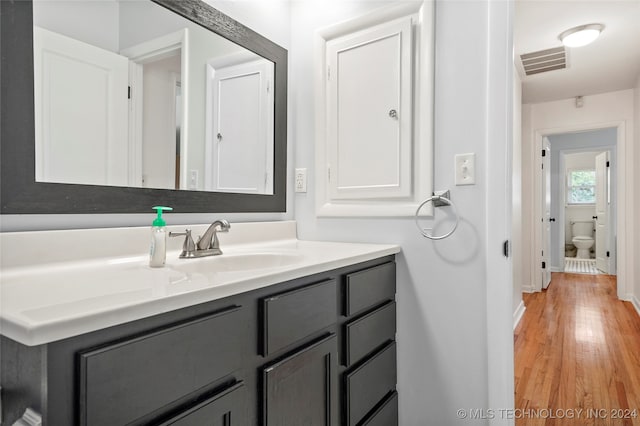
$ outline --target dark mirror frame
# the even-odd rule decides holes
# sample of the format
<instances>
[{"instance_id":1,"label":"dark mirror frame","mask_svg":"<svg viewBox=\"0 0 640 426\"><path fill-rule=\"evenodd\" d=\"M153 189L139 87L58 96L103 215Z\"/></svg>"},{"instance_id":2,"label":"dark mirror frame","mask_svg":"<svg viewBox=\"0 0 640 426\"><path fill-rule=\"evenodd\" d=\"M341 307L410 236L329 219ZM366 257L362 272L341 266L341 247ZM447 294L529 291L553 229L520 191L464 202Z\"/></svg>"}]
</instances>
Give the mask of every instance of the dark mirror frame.
<instances>
[{"instance_id":1,"label":"dark mirror frame","mask_svg":"<svg viewBox=\"0 0 640 426\"><path fill-rule=\"evenodd\" d=\"M147 213L153 205L171 205L176 213L214 212L218 213L243 212L286 212L287 111L287 50L199 0L151 0L156 3L275 63L274 154L274 195L223 193L183 190L172 190L35 182L34 74L33 53L33 6L31 0L0 0L1 29L0 34L1 55L0 128L1 184L0 188L1 214L135 213Z\"/></svg>"}]
</instances>

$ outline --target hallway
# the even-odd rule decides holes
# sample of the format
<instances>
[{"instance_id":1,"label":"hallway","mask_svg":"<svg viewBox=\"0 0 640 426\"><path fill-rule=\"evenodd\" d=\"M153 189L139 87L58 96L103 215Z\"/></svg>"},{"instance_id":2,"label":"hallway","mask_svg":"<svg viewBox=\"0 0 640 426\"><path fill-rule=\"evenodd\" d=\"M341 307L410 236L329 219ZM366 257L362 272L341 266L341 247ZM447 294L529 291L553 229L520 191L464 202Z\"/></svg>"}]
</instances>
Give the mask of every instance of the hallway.
<instances>
[{"instance_id":1,"label":"hallway","mask_svg":"<svg viewBox=\"0 0 640 426\"><path fill-rule=\"evenodd\" d=\"M515 332L515 388L516 426L540 425L627 425L640 426L640 318L631 303L619 301L616 296L616 277L608 275L588 275L553 273L551 283L547 291L523 295L526 311Z\"/></svg>"}]
</instances>

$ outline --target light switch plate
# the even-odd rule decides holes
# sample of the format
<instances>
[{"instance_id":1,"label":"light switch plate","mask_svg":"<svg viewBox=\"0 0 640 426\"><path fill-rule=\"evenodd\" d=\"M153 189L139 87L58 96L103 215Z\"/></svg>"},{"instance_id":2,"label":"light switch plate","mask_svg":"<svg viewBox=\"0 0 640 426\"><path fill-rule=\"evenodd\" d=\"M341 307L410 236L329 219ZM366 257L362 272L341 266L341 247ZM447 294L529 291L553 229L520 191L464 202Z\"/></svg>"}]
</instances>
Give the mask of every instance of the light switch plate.
<instances>
[{"instance_id":1,"label":"light switch plate","mask_svg":"<svg viewBox=\"0 0 640 426\"><path fill-rule=\"evenodd\" d=\"M475 153L468 153L466 154L457 154L455 157L455 185L459 186L462 185L471 185L475 184Z\"/></svg>"},{"instance_id":2,"label":"light switch plate","mask_svg":"<svg viewBox=\"0 0 640 426\"><path fill-rule=\"evenodd\" d=\"M307 191L307 168L295 168L295 192L306 193Z\"/></svg>"}]
</instances>

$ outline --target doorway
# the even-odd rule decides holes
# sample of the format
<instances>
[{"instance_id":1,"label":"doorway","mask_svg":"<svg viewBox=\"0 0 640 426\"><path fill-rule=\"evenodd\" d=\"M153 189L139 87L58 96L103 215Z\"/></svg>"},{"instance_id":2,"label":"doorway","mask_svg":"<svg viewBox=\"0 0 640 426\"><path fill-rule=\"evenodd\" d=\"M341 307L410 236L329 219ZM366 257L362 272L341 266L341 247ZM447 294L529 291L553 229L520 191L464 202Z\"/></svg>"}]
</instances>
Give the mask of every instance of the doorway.
<instances>
[{"instance_id":1,"label":"doorway","mask_svg":"<svg viewBox=\"0 0 640 426\"><path fill-rule=\"evenodd\" d=\"M616 217L617 209L616 160L617 128L610 128L550 134L543 137L543 155L541 192L543 225L541 231L543 262L541 288L547 288L550 272L597 273L616 275Z\"/></svg>"},{"instance_id":2,"label":"doorway","mask_svg":"<svg viewBox=\"0 0 640 426\"><path fill-rule=\"evenodd\" d=\"M532 285L530 292L542 291L543 274L542 263L544 224L541 213L544 202L543 180L540 154L543 149L543 141L545 137L550 138L550 144L556 155L551 154L551 159L555 164L549 168L556 171L550 180L559 183L559 162L561 150L581 149L601 151L609 150L610 171L608 173L614 186L611 192L614 199L610 202L615 206L609 217L613 233L609 240L609 261L611 268L608 272L617 275L617 294L620 299L628 301L627 274L630 265L626 259L628 255L626 228L625 223L629 223L629 213L626 201L628 166L625 166L627 133L624 122L610 122L601 124L588 124L549 129L534 130L534 139L538 158L535 159L534 182L535 215L532 252ZM564 251L564 242L557 241L549 245L549 270L559 272L565 270L561 255ZM557 220L551 223L552 235L562 235L557 232L559 222L566 223L565 211L559 211L557 202L549 217ZM581 145L572 145L562 140L577 137L585 138ZM608 135L607 142L603 143L603 135ZM569 225L564 225L566 233ZM589 136L593 137L586 141Z\"/></svg>"}]
</instances>

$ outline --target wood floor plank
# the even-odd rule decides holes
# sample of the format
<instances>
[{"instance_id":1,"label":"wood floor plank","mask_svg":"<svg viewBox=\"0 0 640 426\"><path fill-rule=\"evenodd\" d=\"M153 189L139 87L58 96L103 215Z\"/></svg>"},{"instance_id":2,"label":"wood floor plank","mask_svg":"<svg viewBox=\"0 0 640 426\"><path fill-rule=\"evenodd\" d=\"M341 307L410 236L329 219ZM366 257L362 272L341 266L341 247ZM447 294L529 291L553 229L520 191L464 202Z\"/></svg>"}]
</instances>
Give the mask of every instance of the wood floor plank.
<instances>
[{"instance_id":1,"label":"wood floor plank","mask_svg":"<svg viewBox=\"0 0 640 426\"><path fill-rule=\"evenodd\" d=\"M616 276L553 273L551 284L546 291L524 295L525 313L514 333L515 367L515 401L517 426L586 426L640 426L640 317L631 304L617 299Z\"/></svg>"}]
</instances>

